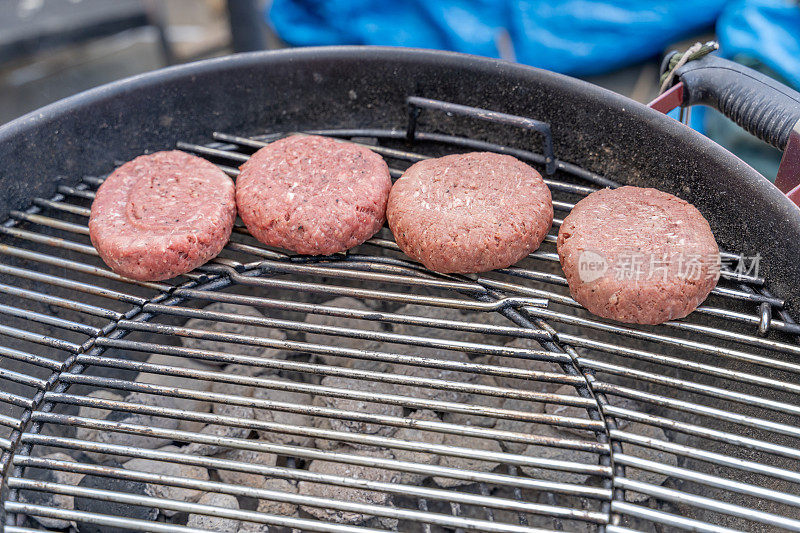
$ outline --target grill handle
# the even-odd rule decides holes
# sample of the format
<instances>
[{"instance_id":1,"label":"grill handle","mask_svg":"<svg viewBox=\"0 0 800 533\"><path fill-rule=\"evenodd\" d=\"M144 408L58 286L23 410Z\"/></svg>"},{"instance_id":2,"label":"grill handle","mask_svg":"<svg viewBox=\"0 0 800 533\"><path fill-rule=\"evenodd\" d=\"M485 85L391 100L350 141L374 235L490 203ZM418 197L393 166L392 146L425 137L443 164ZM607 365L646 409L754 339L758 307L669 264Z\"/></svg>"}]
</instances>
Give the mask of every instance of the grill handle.
<instances>
[{"instance_id":1,"label":"grill handle","mask_svg":"<svg viewBox=\"0 0 800 533\"><path fill-rule=\"evenodd\" d=\"M683 105L703 104L713 107L755 136L782 150L786 149L792 129L800 120L800 93L754 70L711 54L687 63L675 70L676 77L684 86ZM668 64L674 52L667 56L662 64L662 71Z\"/></svg>"}]
</instances>

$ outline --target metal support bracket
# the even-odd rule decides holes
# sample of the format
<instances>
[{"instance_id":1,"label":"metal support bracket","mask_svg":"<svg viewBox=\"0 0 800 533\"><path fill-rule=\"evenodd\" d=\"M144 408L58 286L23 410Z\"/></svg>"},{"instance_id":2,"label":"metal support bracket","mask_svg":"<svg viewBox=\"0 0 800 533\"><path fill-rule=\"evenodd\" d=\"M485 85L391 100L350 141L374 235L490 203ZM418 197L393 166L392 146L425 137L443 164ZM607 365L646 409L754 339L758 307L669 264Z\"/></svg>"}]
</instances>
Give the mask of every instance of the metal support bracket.
<instances>
[{"instance_id":1,"label":"metal support bracket","mask_svg":"<svg viewBox=\"0 0 800 533\"><path fill-rule=\"evenodd\" d=\"M684 87L681 81L669 89L647 104L647 106L660 112L666 114L668 113L682 104L684 95Z\"/></svg>"},{"instance_id":2,"label":"metal support bracket","mask_svg":"<svg viewBox=\"0 0 800 533\"><path fill-rule=\"evenodd\" d=\"M800 120L794 126L790 134L789 139L782 157L775 182L775 185L791 200L797 205L800 205Z\"/></svg>"}]
</instances>

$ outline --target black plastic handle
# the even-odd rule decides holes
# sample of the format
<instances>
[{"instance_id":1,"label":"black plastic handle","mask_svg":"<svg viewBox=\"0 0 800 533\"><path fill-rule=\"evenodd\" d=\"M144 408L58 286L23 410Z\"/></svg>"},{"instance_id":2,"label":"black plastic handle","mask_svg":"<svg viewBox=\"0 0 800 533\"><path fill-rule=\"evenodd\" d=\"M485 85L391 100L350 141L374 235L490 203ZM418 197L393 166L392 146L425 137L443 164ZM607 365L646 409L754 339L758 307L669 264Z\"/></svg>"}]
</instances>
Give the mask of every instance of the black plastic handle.
<instances>
[{"instance_id":1,"label":"black plastic handle","mask_svg":"<svg viewBox=\"0 0 800 533\"><path fill-rule=\"evenodd\" d=\"M689 62L676 70L676 76L684 84L684 105L704 104L717 109L753 135L782 150L786 148L791 130L800 119L800 93L752 69L713 55L708 55L702 58ZM664 65L668 64L669 56L664 60Z\"/></svg>"}]
</instances>

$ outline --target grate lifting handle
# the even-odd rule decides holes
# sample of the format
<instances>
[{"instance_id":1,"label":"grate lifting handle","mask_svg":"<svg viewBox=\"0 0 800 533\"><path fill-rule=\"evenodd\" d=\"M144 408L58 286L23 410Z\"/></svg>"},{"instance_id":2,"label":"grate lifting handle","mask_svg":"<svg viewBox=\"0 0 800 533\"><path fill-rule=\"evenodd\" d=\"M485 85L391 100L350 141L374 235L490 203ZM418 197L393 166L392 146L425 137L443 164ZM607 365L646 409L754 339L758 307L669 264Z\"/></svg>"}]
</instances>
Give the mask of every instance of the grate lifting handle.
<instances>
[{"instance_id":1,"label":"grate lifting handle","mask_svg":"<svg viewBox=\"0 0 800 533\"><path fill-rule=\"evenodd\" d=\"M547 175L554 175L556 168L556 163L553 146L551 127L549 123L525 117L432 99L415 96L409 96L406 100L409 112L409 119L407 131L407 137L410 142L414 140L416 132L417 121L422 109L440 110L446 113L472 117L492 122L514 126L537 132L543 136L543 154L545 158L545 170Z\"/></svg>"}]
</instances>

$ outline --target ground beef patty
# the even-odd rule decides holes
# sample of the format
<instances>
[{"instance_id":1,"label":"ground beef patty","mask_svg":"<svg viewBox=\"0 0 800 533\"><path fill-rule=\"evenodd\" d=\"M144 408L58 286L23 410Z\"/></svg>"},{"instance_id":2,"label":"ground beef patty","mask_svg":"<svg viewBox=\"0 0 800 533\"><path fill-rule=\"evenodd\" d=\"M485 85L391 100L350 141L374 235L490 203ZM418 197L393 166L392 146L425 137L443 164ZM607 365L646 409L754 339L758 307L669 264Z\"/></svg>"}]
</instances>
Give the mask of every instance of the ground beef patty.
<instances>
[{"instance_id":1,"label":"ground beef patty","mask_svg":"<svg viewBox=\"0 0 800 533\"><path fill-rule=\"evenodd\" d=\"M508 267L538 248L552 224L553 210L550 192L537 171L513 157L488 152L446 156L419 162L411 166L395 184L391 191L387 208L387 218L398 245L410 257L421 262L429 269L445 273L473 273Z\"/></svg>"},{"instance_id":2,"label":"ground beef patty","mask_svg":"<svg viewBox=\"0 0 800 533\"><path fill-rule=\"evenodd\" d=\"M256 152L241 168L237 183L236 197L240 216L253 236L263 243L308 255L327 255L346 250L364 242L377 232L384 224L386 204L391 184L388 167L383 159L369 149L352 144L318 136L296 135L272 143Z\"/></svg>"},{"instance_id":3,"label":"ground beef patty","mask_svg":"<svg viewBox=\"0 0 800 533\"><path fill-rule=\"evenodd\" d=\"M654 189L625 186L614 190L604 189L591 194L576 204L561 226L557 242L558 254L573 297L595 315L624 322L646 324L656 324L686 316L705 300L719 278L720 261L719 250L708 223L694 206L672 195Z\"/></svg>"},{"instance_id":4,"label":"ground beef patty","mask_svg":"<svg viewBox=\"0 0 800 533\"><path fill-rule=\"evenodd\" d=\"M91 241L104 261L117 273L134 279L152 281L168 279L190 271L216 256L228 241L236 217L235 188L232 180L213 164L201 158L179 151L164 151L138 157L115 170L100 187L92 204L89 225Z\"/></svg>"}]
</instances>

